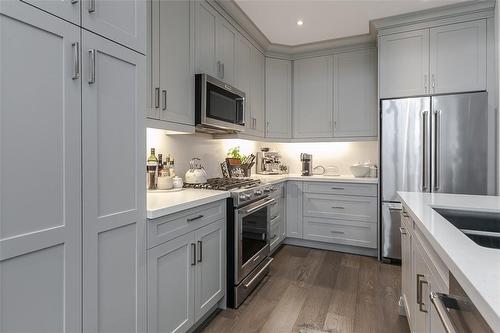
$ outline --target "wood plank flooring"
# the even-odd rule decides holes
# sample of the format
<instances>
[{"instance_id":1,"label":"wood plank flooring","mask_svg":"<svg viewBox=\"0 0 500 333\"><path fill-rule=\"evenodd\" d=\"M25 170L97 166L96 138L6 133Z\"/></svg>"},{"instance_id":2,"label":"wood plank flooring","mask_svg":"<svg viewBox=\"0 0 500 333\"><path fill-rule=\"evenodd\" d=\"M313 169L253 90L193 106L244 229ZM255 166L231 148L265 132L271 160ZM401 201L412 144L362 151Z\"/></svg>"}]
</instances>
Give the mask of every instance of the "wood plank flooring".
<instances>
[{"instance_id":1,"label":"wood plank flooring","mask_svg":"<svg viewBox=\"0 0 500 333\"><path fill-rule=\"evenodd\" d=\"M199 330L205 333L262 332L285 333L291 332L308 333L399 333L410 332L405 318L398 315L398 302L400 294L400 267L380 263L374 258L292 246L284 246L274 257L270 273L237 310L229 309L220 312L204 327Z\"/></svg>"}]
</instances>

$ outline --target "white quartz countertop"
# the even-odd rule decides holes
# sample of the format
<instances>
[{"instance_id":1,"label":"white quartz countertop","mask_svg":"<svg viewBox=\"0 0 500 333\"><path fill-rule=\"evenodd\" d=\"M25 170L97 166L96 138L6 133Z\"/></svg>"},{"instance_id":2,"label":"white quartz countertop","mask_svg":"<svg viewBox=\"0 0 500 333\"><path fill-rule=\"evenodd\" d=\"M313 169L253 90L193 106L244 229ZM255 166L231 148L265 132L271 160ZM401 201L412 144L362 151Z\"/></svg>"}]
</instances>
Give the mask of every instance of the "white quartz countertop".
<instances>
[{"instance_id":1,"label":"white quartz countertop","mask_svg":"<svg viewBox=\"0 0 500 333\"><path fill-rule=\"evenodd\" d=\"M229 192L225 191L194 189L183 189L182 191L174 192L147 192L147 218L152 219L175 213L187 209L193 208L205 204L224 199L229 197ZM355 183L362 183L377 184L378 178L356 178L352 176L324 176L320 175L310 176L302 176L299 174L289 174L287 175L255 175L251 178L259 179L264 183L277 183L289 180L300 181L344 182Z\"/></svg>"},{"instance_id":2,"label":"white quartz countertop","mask_svg":"<svg viewBox=\"0 0 500 333\"><path fill-rule=\"evenodd\" d=\"M291 181L330 182L342 182L353 183L374 184L378 184L378 178L362 177L355 177L351 175L329 176L318 175L308 176L302 176L299 174L270 175L263 175L257 174L252 176L252 178L260 179L264 183L276 183L291 180Z\"/></svg>"},{"instance_id":3,"label":"white quartz countertop","mask_svg":"<svg viewBox=\"0 0 500 333\"><path fill-rule=\"evenodd\" d=\"M229 192L225 191L198 189L183 189L182 191L174 192L147 192L147 218L152 219L175 213L181 211L220 200L225 199L229 197Z\"/></svg>"},{"instance_id":4,"label":"white quartz countertop","mask_svg":"<svg viewBox=\"0 0 500 333\"><path fill-rule=\"evenodd\" d=\"M408 212L424 235L444 262L488 323L495 331L500 328L500 250L480 246L471 240L439 214L432 208L447 208L488 212L500 212L500 196L480 196L432 193L398 192L403 204L408 208Z\"/></svg>"}]
</instances>

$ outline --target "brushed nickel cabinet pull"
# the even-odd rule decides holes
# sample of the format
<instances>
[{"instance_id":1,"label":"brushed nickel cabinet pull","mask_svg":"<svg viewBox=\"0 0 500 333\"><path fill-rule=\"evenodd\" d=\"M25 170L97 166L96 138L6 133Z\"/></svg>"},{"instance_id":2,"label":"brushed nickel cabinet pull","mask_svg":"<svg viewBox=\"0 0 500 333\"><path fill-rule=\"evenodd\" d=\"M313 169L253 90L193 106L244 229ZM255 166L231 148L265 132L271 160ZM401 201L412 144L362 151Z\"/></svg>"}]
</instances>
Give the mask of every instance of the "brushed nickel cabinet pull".
<instances>
[{"instance_id":1,"label":"brushed nickel cabinet pull","mask_svg":"<svg viewBox=\"0 0 500 333\"><path fill-rule=\"evenodd\" d=\"M94 84L95 82L96 77L95 68L95 63L96 51L95 49L91 49L87 52L89 52L89 76L88 83L90 84Z\"/></svg>"},{"instance_id":2,"label":"brushed nickel cabinet pull","mask_svg":"<svg viewBox=\"0 0 500 333\"><path fill-rule=\"evenodd\" d=\"M89 0L89 3L88 12L91 13L95 12L95 0Z\"/></svg>"},{"instance_id":3,"label":"brushed nickel cabinet pull","mask_svg":"<svg viewBox=\"0 0 500 333\"><path fill-rule=\"evenodd\" d=\"M72 79L75 80L80 78L80 61L79 46L79 42L74 42L73 44L72 42L73 52L73 59L74 71Z\"/></svg>"},{"instance_id":4,"label":"brushed nickel cabinet pull","mask_svg":"<svg viewBox=\"0 0 500 333\"><path fill-rule=\"evenodd\" d=\"M345 209L345 207L341 206L333 206L330 208L335 209Z\"/></svg>"},{"instance_id":5,"label":"brushed nickel cabinet pull","mask_svg":"<svg viewBox=\"0 0 500 333\"><path fill-rule=\"evenodd\" d=\"M167 108L167 92L166 90L162 90L162 110L166 110Z\"/></svg>"},{"instance_id":6,"label":"brushed nickel cabinet pull","mask_svg":"<svg viewBox=\"0 0 500 333\"><path fill-rule=\"evenodd\" d=\"M203 258L203 243L200 239L198 242L199 251L199 255L198 262L202 262Z\"/></svg>"},{"instance_id":7,"label":"brushed nickel cabinet pull","mask_svg":"<svg viewBox=\"0 0 500 333\"><path fill-rule=\"evenodd\" d=\"M155 108L159 108L160 100L160 89L158 86L156 89L155 87L155 91L154 100Z\"/></svg>"}]
</instances>

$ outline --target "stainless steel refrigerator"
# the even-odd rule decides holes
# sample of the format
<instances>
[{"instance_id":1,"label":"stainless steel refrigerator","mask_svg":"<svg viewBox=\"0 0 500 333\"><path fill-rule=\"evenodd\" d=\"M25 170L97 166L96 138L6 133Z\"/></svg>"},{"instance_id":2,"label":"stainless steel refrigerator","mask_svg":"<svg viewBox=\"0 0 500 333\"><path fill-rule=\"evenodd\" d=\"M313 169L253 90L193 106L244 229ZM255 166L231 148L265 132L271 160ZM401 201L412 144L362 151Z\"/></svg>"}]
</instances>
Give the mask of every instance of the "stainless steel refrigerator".
<instances>
[{"instance_id":1,"label":"stainless steel refrigerator","mask_svg":"<svg viewBox=\"0 0 500 333\"><path fill-rule=\"evenodd\" d=\"M400 216L401 206L396 191L410 191L467 194L494 194L496 189L495 184L495 157L496 119L488 112L488 98L486 92L386 100L381 100L381 242L381 259L401 259Z\"/></svg>"}]
</instances>

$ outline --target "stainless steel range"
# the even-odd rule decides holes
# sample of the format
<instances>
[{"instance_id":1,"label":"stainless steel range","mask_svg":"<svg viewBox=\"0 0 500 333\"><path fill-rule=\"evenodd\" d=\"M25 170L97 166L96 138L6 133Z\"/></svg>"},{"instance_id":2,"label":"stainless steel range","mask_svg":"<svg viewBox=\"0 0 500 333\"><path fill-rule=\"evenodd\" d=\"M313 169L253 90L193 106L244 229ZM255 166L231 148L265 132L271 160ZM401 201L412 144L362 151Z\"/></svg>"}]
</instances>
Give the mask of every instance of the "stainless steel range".
<instances>
[{"instance_id":1,"label":"stainless steel range","mask_svg":"<svg viewBox=\"0 0 500 333\"><path fill-rule=\"evenodd\" d=\"M268 196L277 189L276 185L262 184L259 180L244 178L211 178L204 184L187 184L185 187L205 189L223 190L230 191L231 195L227 203L227 307L237 308L267 274L272 260L269 256L270 252L270 225L271 215L270 210L272 206L277 204L275 200Z\"/></svg>"}]
</instances>

